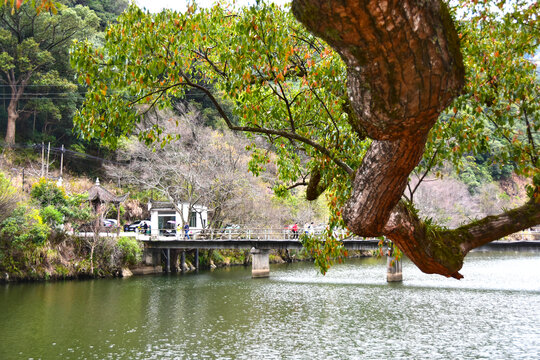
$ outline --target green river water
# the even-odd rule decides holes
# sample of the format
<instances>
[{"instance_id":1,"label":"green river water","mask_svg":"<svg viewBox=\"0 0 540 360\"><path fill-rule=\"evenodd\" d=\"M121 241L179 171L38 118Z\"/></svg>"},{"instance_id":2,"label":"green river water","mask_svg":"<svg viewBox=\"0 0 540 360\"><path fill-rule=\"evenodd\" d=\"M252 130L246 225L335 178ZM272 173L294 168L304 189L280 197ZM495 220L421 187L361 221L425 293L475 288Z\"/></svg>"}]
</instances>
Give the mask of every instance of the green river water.
<instances>
[{"instance_id":1,"label":"green river water","mask_svg":"<svg viewBox=\"0 0 540 360\"><path fill-rule=\"evenodd\" d=\"M196 274L22 284L0 285L0 359L328 359L540 359L540 253L482 253L469 254L462 272L465 278L461 281L420 273L409 261L403 264L404 281L400 284L385 283L385 259L357 259L332 268L326 276L318 274L311 263L271 266L271 278L251 280L250 268L238 267L200 272Z\"/></svg>"}]
</instances>

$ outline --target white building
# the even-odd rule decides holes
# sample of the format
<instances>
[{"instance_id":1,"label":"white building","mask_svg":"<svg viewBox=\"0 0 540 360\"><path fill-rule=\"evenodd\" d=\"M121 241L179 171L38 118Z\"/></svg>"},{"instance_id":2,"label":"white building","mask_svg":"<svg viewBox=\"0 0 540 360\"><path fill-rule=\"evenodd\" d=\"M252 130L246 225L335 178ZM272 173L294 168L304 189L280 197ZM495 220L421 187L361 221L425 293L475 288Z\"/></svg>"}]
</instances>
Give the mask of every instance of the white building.
<instances>
[{"instance_id":1,"label":"white building","mask_svg":"<svg viewBox=\"0 0 540 360\"><path fill-rule=\"evenodd\" d=\"M151 214L151 236L172 236L176 235L176 230L180 228L187 223L189 226L191 234L196 233L207 227L208 213L207 207L199 205L194 205L190 211L189 203L179 203L178 208L182 211L181 215L176 209L171 202L150 201L148 204L148 209Z\"/></svg>"}]
</instances>

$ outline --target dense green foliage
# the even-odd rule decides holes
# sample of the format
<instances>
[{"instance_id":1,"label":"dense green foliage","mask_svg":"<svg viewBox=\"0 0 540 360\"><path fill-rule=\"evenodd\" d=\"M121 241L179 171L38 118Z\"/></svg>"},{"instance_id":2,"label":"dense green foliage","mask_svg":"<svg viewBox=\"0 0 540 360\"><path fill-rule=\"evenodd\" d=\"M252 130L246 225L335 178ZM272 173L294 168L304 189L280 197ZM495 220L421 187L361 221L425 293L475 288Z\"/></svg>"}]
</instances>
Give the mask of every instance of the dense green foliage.
<instances>
[{"instance_id":1,"label":"dense green foliage","mask_svg":"<svg viewBox=\"0 0 540 360\"><path fill-rule=\"evenodd\" d=\"M129 237L122 237L118 239L117 245L121 252L122 259L122 263L126 265L135 265L139 263L142 258L142 249L141 245L135 238Z\"/></svg>"},{"instance_id":2,"label":"dense green foliage","mask_svg":"<svg viewBox=\"0 0 540 360\"><path fill-rule=\"evenodd\" d=\"M64 2L67 6L74 7L77 5L85 6L89 8L94 11L100 20L100 30L103 31L110 24L114 23L118 15L119 15L124 11L128 4L128 0L65 0Z\"/></svg>"},{"instance_id":3,"label":"dense green foliage","mask_svg":"<svg viewBox=\"0 0 540 360\"><path fill-rule=\"evenodd\" d=\"M17 205L19 198L18 198L16 189L12 187L9 180L5 176L1 171L0 174L0 222L10 215Z\"/></svg>"},{"instance_id":4,"label":"dense green foliage","mask_svg":"<svg viewBox=\"0 0 540 360\"><path fill-rule=\"evenodd\" d=\"M41 206L44 207L52 205L57 206L62 206L66 205L67 201L67 197L64 190L53 182L43 178L37 183L33 184L30 194L33 199Z\"/></svg>"},{"instance_id":5,"label":"dense green foliage","mask_svg":"<svg viewBox=\"0 0 540 360\"><path fill-rule=\"evenodd\" d=\"M361 131L354 131L355 115L350 109L345 88L345 67L338 55L323 42L313 36L287 12L275 6L258 2L255 6L238 9L221 3L207 10L192 5L182 14L166 10L158 14L146 14L132 5L108 31L102 48L87 42L78 42L72 52L72 64L78 71L80 83L89 87L85 103L75 120L85 136L102 138L114 147L121 136L133 133L139 123L145 123L137 135L147 143L165 143L175 138L158 122L149 122L146 115L151 107L169 107L174 99L183 98L187 89L196 89L206 94L231 129L263 135L271 144L276 157L271 159L267 150L251 145L252 157L249 167L254 174L261 174L273 159L277 166L277 192L282 195L290 188L307 183L306 179L317 179L316 188L307 190L315 197L324 190L332 211L331 226L342 225L341 210L350 193L352 175L359 166L370 142ZM535 66L525 58L537 50L540 32L536 19L540 4L529 1L462 1L450 3L452 15L457 26L466 73L465 91L442 115L430 133L423 160L417 170L418 178L451 162L474 193L480 182L513 171L531 180L539 175L538 150L540 119L538 95L539 84ZM321 251L321 261L334 255L335 246L326 246ZM229 117L220 99L229 99L234 117ZM492 166L492 174L487 173L482 161Z\"/></svg>"},{"instance_id":6,"label":"dense green foliage","mask_svg":"<svg viewBox=\"0 0 540 360\"><path fill-rule=\"evenodd\" d=\"M43 222L38 210L21 203L7 218L0 223L0 269L10 274L20 274L29 270L34 266L39 264L43 247L46 243L50 232L49 226Z\"/></svg>"},{"instance_id":7,"label":"dense green foliage","mask_svg":"<svg viewBox=\"0 0 540 360\"><path fill-rule=\"evenodd\" d=\"M24 249L28 247L43 245L47 239L51 229L44 223L37 209L32 209L25 205L20 205L9 217L0 224L1 228L0 235L5 241L10 241L13 246L19 249Z\"/></svg>"},{"instance_id":8,"label":"dense green foliage","mask_svg":"<svg viewBox=\"0 0 540 360\"><path fill-rule=\"evenodd\" d=\"M0 10L0 44L2 52L0 58L0 70L3 96L9 100L8 113L8 122L26 120L33 114L37 115L32 118L42 124L45 133L48 126L57 127L57 131L69 127L73 113L79 100L77 85L72 82L72 71L67 61L67 51L73 38L87 38L96 32L99 20L95 13L86 7L78 6L71 8L61 6L55 14L43 11L39 13L30 5L24 5L18 9L10 9L5 7ZM7 142L14 140L6 138Z\"/></svg>"},{"instance_id":9,"label":"dense green foliage","mask_svg":"<svg viewBox=\"0 0 540 360\"><path fill-rule=\"evenodd\" d=\"M77 118L78 125L88 137L97 136L114 145L120 136L131 133L146 112L148 105L169 106L172 99L184 96L186 89L197 88L211 98L217 94L232 101L235 118L226 120L246 131L264 134L274 146L281 190L305 177L308 172L319 171L323 185L329 186L329 201L338 209L346 197L349 179L339 162L353 169L357 167L368 142L354 133L348 123L351 119L344 93L344 67L337 55L323 43L310 35L287 13L272 5L260 5L236 10L223 6L200 10L192 5L184 15L169 10L156 15L145 14L133 5L107 33L104 46L97 48L86 42L78 43L72 54L72 63L79 72L79 81L90 88L85 104ZM525 55L533 53L538 45L538 29L534 24L535 5L528 8L526 2L519 2L502 17L487 4L477 8L465 0L461 5L469 6L468 17L458 21L468 75L467 90L440 120L432 132L419 172L452 160L458 170L465 164L465 172L474 167L470 157L476 156L474 163L490 163L492 177L508 175L511 168L523 176L532 177L538 170L535 145L538 141L538 83L534 65L525 59ZM162 142L172 139L157 122L138 134L147 142ZM269 158L265 151L252 147L253 157L250 168L256 174L265 169ZM309 163L305 162L302 152L309 156ZM481 174L485 170L480 168L471 170ZM472 192L476 180L470 180Z\"/></svg>"},{"instance_id":10,"label":"dense green foliage","mask_svg":"<svg viewBox=\"0 0 540 360\"><path fill-rule=\"evenodd\" d=\"M101 157L108 157L108 152L101 149L99 140L83 141L78 138L78 133L73 127L72 119L76 109L82 102L84 90L75 83L73 70L69 64L67 50L73 38L86 39L98 43L103 36L102 32L108 24L113 22L128 4L126 0L91 1L81 0L46 0L36 1L11 2L10 7L0 1L0 68L0 96L4 99L0 104L0 133L6 133L9 105L13 102L18 116L16 123L16 136L15 141L19 147L24 143L51 142L51 146L59 148L62 144L67 148L83 154L87 153ZM95 172L100 165L99 159L94 159L92 163L80 167L80 160L69 152L64 154L64 165L76 172ZM12 102L13 95L19 96L18 101Z\"/></svg>"},{"instance_id":11,"label":"dense green foliage","mask_svg":"<svg viewBox=\"0 0 540 360\"><path fill-rule=\"evenodd\" d=\"M61 225L65 222L76 228L83 223L89 222L93 217L91 209L89 205L86 201L86 195L82 194L71 195L67 195L64 189L53 182L42 178L37 183L33 184L30 195L35 204L41 207L41 213L43 218L51 225Z\"/></svg>"},{"instance_id":12,"label":"dense green foliage","mask_svg":"<svg viewBox=\"0 0 540 360\"><path fill-rule=\"evenodd\" d=\"M470 8L466 18L457 23L467 73L465 93L455 101L432 130L426 153L426 160L436 153L435 161L431 165L451 161L457 170L466 173L475 172L479 181L488 180L487 171L495 179L505 178L513 172L532 179L540 169L538 146L540 142L540 84L535 65L527 58L539 50L540 29L536 20L540 4L527 1L506 2L474 1L461 1ZM474 183L469 175L461 176L468 183ZM473 156L476 167L470 160Z\"/></svg>"}]
</instances>

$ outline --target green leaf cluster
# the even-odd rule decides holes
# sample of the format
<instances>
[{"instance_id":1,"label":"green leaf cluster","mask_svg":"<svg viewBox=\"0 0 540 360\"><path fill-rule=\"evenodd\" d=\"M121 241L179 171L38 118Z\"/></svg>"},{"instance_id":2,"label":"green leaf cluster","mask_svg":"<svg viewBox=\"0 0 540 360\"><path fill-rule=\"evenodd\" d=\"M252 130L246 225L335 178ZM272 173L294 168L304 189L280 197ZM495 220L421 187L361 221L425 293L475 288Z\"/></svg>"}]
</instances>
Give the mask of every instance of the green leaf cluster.
<instances>
[{"instance_id":1,"label":"green leaf cluster","mask_svg":"<svg viewBox=\"0 0 540 360\"><path fill-rule=\"evenodd\" d=\"M0 224L0 236L3 242L11 243L11 245L19 249L24 249L33 246L39 246L44 244L50 232L50 228L43 221L37 209L30 208L26 205L19 205L11 215Z\"/></svg>"},{"instance_id":2,"label":"green leaf cluster","mask_svg":"<svg viewBox=\"0 0 540 360\"><path fill-rule=\"evenodd\" d=\"M269 158L266 150L249 147L254 152L249 167L256 175L266 169L269 161L275 161L282 188L301 179L315 167L320 170L322 182L328 187L336 186L335 193L340 195L348 191L349 175L336 165L336 159L354 168L358 165L369 143L360 138L351 130L348 114L343 109L345 101L345 67L338 55L325 44L310 34L287 12L274 5L260 4L252 7L237 9L220 4L208 9L200 9L193 5L183 14L167 10L157 14L146 14L133 5L108 30L104 45L98 48L89 42L77 42L71 51L71 61L79 76L79 82L88 87L85 103L74 121L86 137L99 137L114 147L121 136L135 133L145 142L163 143L170 140L160 125L143 120L150 106L163 107L170 106L173 100L184 98L188 90L195 89L214 99L222 99L231 105L232 118L218 110L230 126L248 129L248 133L259 133L270 142L276 157ZM137 126L144 121L146 126Z\"/></svg>"},{"instance_id":3,"label":"green leaf cluster","mask_svg":"<svg viewBox=\"0 0 540 360\"><path fill-rule=\"evenodd\" d=\"M17 206L19 199L17 191L11 184L11 183L1 171L0 174L0 222L7 218Z\"/></svg>"},{"instance_id":4,"label":"green leaf cluster","mask_svg":"<svg viewBox=\"0 0 540 360\"><path fill-rule=\"evenodd\" d=\"M118 239L117 245L121 252L122 264L127 265L134 265L140 262L142 258L142 249L141 245L135 238L129 237L122 237Z\"/></svg>"},{"instance_id":5,"label":"green leaf cluster","mask_svg":"<svg viewBox=\"0 0 540 360\"><path fill-rule=\"evenodd\" d=\"M313 259L320 272L324 275L334 263L342 263L344 259L349 255L343 244L340 240L336 238L331 230L327 229L321 237L307 234L301 235L300 240L303 246Z\"/></svg>"},{"instance_id":6,"label":"green leaf cluster","mask_svg":"<svg viewBox=\"0 0 540 360\"><path fill-rule=\"evenodd\" d=\"M40 213L43 219L52 226L62 225L65 221L71 222L75 224L89 221L93 217L90 207L86 201L86 195L67 195L64 189L51 180L41 178L37 183L33 184L30 194L32 199L36 205L40 207Z\"/></svg>"},{"instance_id":7,"label":"green leaf cluster","mask_svg":"<svg viewBox=\"0 0 540 360\"><path fill-rule=\"evenodd\" d=\"M441 116L431 131L423 161L418 170L440 166L449 160L460 174L471 173L471 156L479 165L487 164L493 178L503 178L511 172L530 178L539 172L540 116L540 85L536 64L529 59L540 47L540 30L537 19L540 4L529 1L464 1L455 1L454 15L456 19L466 71L466 85L463 93Z\"/></svg>"},{"instance_id":8,"label":"green leaf cluster","mask_svg":"<svg viewBox=\"0 0 540 360\"><path fill-rule=\"evenodd\" d=\"M33 199L42 207L53 206L65 206L67 203L67 196L64 189L56 185L53 181L43 178L41 178L38 182L33 184L31 190L30 194Z\"/></svg>"}]
</instances>

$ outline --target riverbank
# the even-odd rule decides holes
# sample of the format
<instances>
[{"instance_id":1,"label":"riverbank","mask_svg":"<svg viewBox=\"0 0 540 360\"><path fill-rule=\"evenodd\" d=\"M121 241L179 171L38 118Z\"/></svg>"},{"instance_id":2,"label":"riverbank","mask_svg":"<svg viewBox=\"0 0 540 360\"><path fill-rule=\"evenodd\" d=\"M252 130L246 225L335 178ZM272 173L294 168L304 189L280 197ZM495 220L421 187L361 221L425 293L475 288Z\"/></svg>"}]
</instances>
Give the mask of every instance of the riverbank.
<instances>
[{"instance_id":1,"label":"riverbank","mask_svg":"<svg viewBox=\"0 0 540 360\"><path fill-rule=\"evenodd\" d=\"M87 240L57 234L51 241L29 251L13 251L9 253L0 250L1 265L0 270L0 283L53 281L58 280L85 280L95 278L111 278L135 275L159 274L164 269L160 266L153 267L143 263L142 258L142 245L131 238L103 238L98 244L94 244L93 269L90 262L90 248ZM199 257L199 269L211 269L238 266L247 266L251 264L250 250L200 250ZM480 248L474 250L475 252L496 251L540 252L540 241L499 241L487 244ZM269 259L271 264L281 264L299 262L310 262L314 260L303 250L272 250ZM173 272L187 272L196 271L194 253L187 251L186 256L186 267L182 270L179 263L173 264ZM349 251L348 258L359 258L377 256L372 251Z\"/></svg>"},{"instance_id":2,"label":"riverbank","mask_svg":"<svg viewBox=\"0 0 540 360\"><path fill-rule=\"evenodd\" d=\"M86 239L68 236L64 233L56 233L40 245L21 247L16 245L3 243L0 249L0 282L43 281L116 277L122 276L122 269L138 264L141 260L142 247L135 239L125 238L112 238Z\"/></svg>"},{"instance_id":3,"label":"riverbank","mask_svg":"<svg viewBox=\"0 0 540 360\"><path fill-rule=\"evenodd\" d=\"M133 238L121 238L107 237L97 240L80 238L67 236L63 233L59 233L41 246L19 252L16 248L0 249L0 283L86 279L99 278L109 278L160 273L161 266L150 267L142 261L142 245ZM210 269L251 264L251 257L250 250L201 250L199 254L199 269ZM270 255L270 264L277 264L314 261L304 250L273 250ZM173 272L188 272L196 270L195 265L194 252L186 252L186 267L182 270L178 261L173 266ZM370 251L349 251L349 258L369 257L375 255Z\"/></svg>"}]
</instances>

